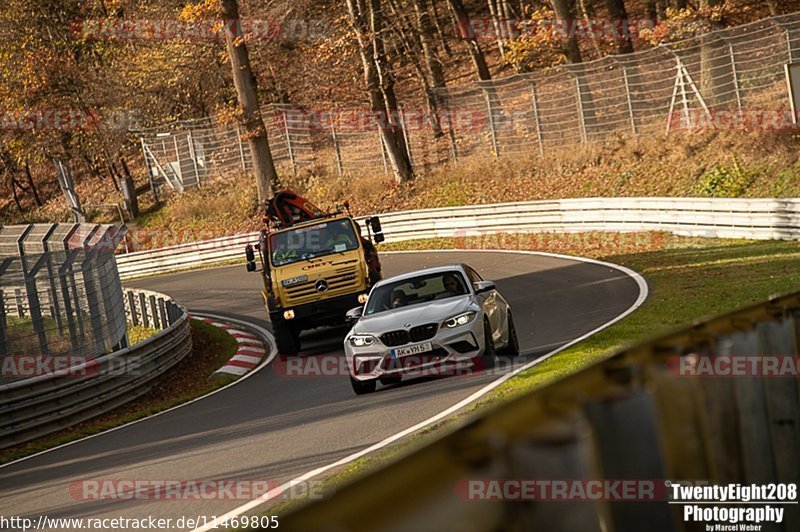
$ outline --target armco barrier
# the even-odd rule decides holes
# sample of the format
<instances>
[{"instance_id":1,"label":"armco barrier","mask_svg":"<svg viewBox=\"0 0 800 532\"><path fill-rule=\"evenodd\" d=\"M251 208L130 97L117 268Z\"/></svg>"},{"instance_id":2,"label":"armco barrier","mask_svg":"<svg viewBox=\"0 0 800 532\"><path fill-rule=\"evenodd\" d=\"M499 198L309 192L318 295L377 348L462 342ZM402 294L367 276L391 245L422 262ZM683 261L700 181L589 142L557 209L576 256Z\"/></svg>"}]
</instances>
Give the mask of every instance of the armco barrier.
<instances>
[{"instance_id":1,"label":"armco barrier","mask_svg":"<svg viewBox=\"0 0 800 532\"><path fill-rule=\"evenodd\" d=\"M387 243L422 238L465 236L493 233L609 231L629 232L640 231L662 231L683 235L719 238L774 239L800 239L800 199L640 198L589 198L581 199L549 200L408 211L382 214L381 218ZM119 272L123 279L208 265L242 258L245 244L258 240L257 232L117 256Z\"/></svg>"},{"instance_id":2,"label":"armco barrier","mask_svg":"<svg viewBox=\"0 0 800 532\"><path fill-rule=\"evenodd\" d=\"M61 373L42 375L0 386L0 449L20 444L74 425L110 411L146 393L155 383L155 379L163 374L190 353L192 347L188 314L183 307L166 296L150 291L125 289L126 316L131 323L159 329L157 334L132 346L95 359Z\"/></svg>"},{"instance_id":3,"label":"armco barrier","mask_svg":"<svg viewBox=\"0 0 800 532\"><path fill-rule=\"evenodd\" d=\"M797 373L800 336L800 292L720 317L623 351L570 376L505 403L414 453L349 485L337 486L334 494L281 517L280 530L380 531L385 530L581 530L596 531L659 530L733 530L714 526L714 521L733 526L727 518L693 521L698 512L714 511L715 502L693 504L695 493L676 500L673 484L702 484L783 485L784 497L788 486L800 484L800 405ZM716 507L731 510L771 507L782 511L781 523L761 522L762 528L748 528L753 518L740 518L738 530L800 530L800 505L778 501L774 491L748 499L737 494ZM684 508L690 508L692 515L685 519ZM774 362L781 371L768 371ZM787 500L799 500L796 492Z\"/></svg>"}]
</instances>

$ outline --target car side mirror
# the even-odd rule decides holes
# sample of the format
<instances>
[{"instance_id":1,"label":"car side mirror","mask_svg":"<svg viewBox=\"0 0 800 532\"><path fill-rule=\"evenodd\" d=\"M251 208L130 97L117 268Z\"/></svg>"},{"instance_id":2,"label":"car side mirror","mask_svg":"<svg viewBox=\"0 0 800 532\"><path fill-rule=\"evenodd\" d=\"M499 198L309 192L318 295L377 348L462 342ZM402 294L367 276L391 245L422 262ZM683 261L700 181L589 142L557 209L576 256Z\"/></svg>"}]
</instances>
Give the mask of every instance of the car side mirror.
<instances>
[{"instance_id":1,"label":"car side mirror","mask_svg":"<svg viewBox=\"0 0 800 532\"><path fill-rule=\"evenodd\" d=\"M256 263L254 262L247 262L247 266L246 264L247 270L249 272L254 272L257 270Z\"/></svg>"},{"instance_id":2,"label":"car side mirror","mask_svg":"<svg viewBox=\"0 0 800 532\"><path fill-rule=\"evenodd\" d=\"M485 281L480 281L472 284L476 293L482 293L491 291L496 289L496 285L493 281L489 281L483 280Z\"/></svg>"},{"instance_id":3,"label":"car side mirror","mask_svg":"<svg viewBox=\"0 0 800 532\"><path fill-rule=\"evenodd\" d=\"M346 313L346 320L348 323L353 322L359 320L362 316L364 307L359 306L351 309Z\"/></svg>"},{"instance_id":4,"label":"car side mirror","mask_svg":"<svg viewBox=\"0 0 800 532\"><path fill-rule=\"evenodd\" d=\"M385 237L382 231L381 223L379 217L374 216L370 218L369 217L368 221L371 230L374 235L373 236L375 243L380 243L384 241Z\"/></svg>"},{"instance_id":5,"label":"car side mirror","mask_svg":"<svg viewBox=\"0 0 800 532\"><path fill-rule=\"evenodd\" d=\"M254 262L255 260L255 255L254 250L252 245L248 244L245 249L246 258L247 262Z\"/></svg>"}]
</instances>

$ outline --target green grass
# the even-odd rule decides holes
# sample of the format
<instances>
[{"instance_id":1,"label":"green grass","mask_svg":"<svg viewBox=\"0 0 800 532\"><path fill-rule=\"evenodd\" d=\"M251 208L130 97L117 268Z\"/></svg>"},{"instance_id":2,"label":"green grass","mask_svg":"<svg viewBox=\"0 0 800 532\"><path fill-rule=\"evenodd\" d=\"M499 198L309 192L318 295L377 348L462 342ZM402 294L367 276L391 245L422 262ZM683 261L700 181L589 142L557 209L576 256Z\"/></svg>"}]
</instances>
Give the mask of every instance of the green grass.
<instances>
[{"instance_id":1,"label":"green grass","mask_svg":"<svg viewBox=\"0 0 800 532\"><path fill-rule=\"evenodd\" d=\"M111 412L93 420L25 444L0 451L0 463L5 463L131 422L181 404L206 394L232 381L234 377L209 378L215 370L222 366L236 353L238 346L236 340L223 330L192 319L191 326L193 348L192 353L161 378L156 386L140 398ZM133 333L139 336L149 334L151 330L141 328Z\"/></svg>"}]
</instances>

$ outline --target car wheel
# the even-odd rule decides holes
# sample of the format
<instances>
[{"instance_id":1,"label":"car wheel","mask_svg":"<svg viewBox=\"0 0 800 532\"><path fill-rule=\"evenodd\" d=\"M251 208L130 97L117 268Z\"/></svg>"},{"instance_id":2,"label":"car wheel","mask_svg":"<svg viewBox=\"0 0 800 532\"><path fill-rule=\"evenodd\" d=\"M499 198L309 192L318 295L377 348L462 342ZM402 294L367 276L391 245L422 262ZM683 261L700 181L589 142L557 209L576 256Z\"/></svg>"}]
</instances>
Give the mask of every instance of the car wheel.
<instances>
[{"instance_id":1,"label":"car wheel","mask_svg":"<svg viewBox=\"0 0 800 532\"><path fill-rule=\"evenodd\" d=\"M352 388L356 395L361 395L374 392L376 389L376 380L359 381L351 376L350 380Z\"/></svg>"},{"instance_id":2,"label":"car wheel","mask_svg":"<svg viewBox=\"0 0 800 532\"><path fill-rule=\"evenodd\" d=\"M276 343L276 346L280 355L285 356L294 356L298 354L299 350L299 334L292 329L295 329L284 322L274 322L273 326Z\"/></svg>"},{"instance_id":3,"label":"car wheel","mask_svg":"<svg viewBox=\"0 0 800 532\"><path fill-rule=\"evenodd\" d=\"M402 376L392 376L388 377L384 377L380 378L380 381L382 385L387 386L391 385L398 384L402 381Z\"/></svg>"},{"instance_id":4,"label":"car wheel","mask_svg":"<svg viewBox=\"0 0 800 532\"><path fill-rule=\"evenodd\" d=\"M492 337L491 331L491 327L487 319L484 322L484 342L485 344L482 358L486 368L494 367L496 360L496 351Z\"/></svg>"},{"instance_id":5,"label":"car wheel","mask_svg":"<svg viewBox=\"0 0 800 532\"><path fill-rule=\"evenodd\" d=\"M506 347L501 350L501 356L514 357L518 356L520 352L519 347L518 337L511 312L509 310L508 315L508 343Z\"/></svg>"}]
</instances>

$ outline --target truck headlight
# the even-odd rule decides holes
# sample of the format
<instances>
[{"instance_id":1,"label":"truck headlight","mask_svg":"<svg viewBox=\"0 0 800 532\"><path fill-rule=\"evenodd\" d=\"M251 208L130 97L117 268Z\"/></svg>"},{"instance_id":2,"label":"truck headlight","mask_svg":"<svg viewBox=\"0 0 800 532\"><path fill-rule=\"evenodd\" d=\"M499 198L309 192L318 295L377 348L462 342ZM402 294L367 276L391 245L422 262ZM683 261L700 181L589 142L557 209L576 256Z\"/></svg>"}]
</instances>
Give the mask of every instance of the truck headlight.
<instances>
[{"instance_id":1,"label":"truck headlight","mask_svg":"<svg viewBox=\"0 0 800 532\"><path fill-rule=\"evenodd\" d=\"M473 311L469 311L452 317L444 321L444 326L448 328L453 328L465 325L472 321L475 317L477 313Z\"/></svg>"},{"instance_id":2,"label":"truck headlight","mask_svg":"<svg viewBox=\"0 0 800 532\"><path fill-rule=\"evenodd\" d=\"M355 334L351 336L350 335L349 340L350 344L355 347L364 347L369 346L375 343L376 339L373 335L359 334Z\"/></svg>"}]
</instances>

